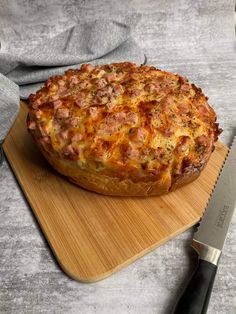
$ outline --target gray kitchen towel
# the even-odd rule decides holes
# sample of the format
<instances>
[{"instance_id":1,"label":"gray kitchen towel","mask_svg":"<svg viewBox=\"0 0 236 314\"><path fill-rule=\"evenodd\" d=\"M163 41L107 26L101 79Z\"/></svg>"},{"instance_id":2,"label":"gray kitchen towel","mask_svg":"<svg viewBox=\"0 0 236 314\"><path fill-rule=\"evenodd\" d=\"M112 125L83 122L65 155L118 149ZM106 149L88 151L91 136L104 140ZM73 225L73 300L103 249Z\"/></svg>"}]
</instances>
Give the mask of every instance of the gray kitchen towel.
<instances>
[{"instance_id":1,"label":"gray kitchen towel","mask_svg":"<svg viewBox=\"0 0 236 314\"><path fill-rule=\"evenodd\" d=\"M19 109L19 101L20 103L19 94L19 86L10 80L0 73L0 143L2 142L6 135L11 125L15 119Z\"/></svg>"},{"instance_id":2,"label":"gray kitchen towel","mask_svg":"<svg viewBox=\"0 0 236 314\"><path fill-rule=\"evenodd\" d=\"M28 49L22 54L18 55L5 52L0 52L0 73L2 73L0 80L0 140L3 139L15 116L12 112L13 108L19 105L19 91L14 82L20 86L20 98L27 99L30 93L35 92L43 83L47 78L53 75L62 74L67 68L78 68L83 63L101 64L111 62L132 61L138 64L143 63L145 59L144 55L137 44L133 41L131 36L133 31L142 16L135 13L127 16L117 16L116 19L101 19L79 23L68 29L56 36L43 41L33 49Z\"/></svg>"}]
</instances>

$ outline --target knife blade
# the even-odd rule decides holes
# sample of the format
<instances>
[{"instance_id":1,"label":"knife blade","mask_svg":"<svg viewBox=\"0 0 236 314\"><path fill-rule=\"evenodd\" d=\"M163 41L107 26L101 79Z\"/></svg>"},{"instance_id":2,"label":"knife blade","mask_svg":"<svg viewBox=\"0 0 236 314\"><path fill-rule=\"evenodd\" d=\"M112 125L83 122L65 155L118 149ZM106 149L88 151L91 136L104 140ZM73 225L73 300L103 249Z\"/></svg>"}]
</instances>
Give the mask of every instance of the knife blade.
<instances>
[{"instance_id":1,"label":"knife blade","mask_svg":"<svg viewBox=\"0 0 236 314\"><path fill-rule=\"evenodd\" d=\"M199 226L195 232L192 243L192 247L195 249L199 256L198 265L186 288L177 303L172 313L177 314L203 314L207 312L208 305L217 269L221 254L227 234L228 229L236 206L236 136L235 136L228 154L217 181L215 187L202 218Z\"/></svg>"}]
</instances>

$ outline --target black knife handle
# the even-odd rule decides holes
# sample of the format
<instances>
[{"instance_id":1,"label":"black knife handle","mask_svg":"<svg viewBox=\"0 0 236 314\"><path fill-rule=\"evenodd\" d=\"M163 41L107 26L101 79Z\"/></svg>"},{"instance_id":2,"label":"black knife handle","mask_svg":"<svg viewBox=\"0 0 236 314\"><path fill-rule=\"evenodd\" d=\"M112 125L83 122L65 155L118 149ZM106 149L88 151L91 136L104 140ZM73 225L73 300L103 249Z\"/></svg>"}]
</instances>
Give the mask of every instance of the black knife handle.
<instances>
[{"instance_id":1,"label":"black knife handle","mask_svg":"<svg viewBox=\"0 0 236 314\"><path fill-rule=\"evenodd\" d=\"M199 262L195 272L194 273L183 293L178 301L176 306L172 314L203 314L207 312L208 305L213 285L217 269L217 266L211 263L201 259L199 259Z\"/></svg>"}]
</instances>

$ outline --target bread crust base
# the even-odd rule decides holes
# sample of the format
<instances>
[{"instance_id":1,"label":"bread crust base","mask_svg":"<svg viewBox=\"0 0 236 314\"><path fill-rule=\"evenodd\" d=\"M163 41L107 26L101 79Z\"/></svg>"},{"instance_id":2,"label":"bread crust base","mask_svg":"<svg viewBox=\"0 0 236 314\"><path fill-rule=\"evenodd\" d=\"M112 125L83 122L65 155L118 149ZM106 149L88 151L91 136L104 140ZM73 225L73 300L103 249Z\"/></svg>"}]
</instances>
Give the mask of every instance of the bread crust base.
<instances>
[{"instance_id":1,"label":"bread crust base","mask_svg":"<svg viewBox=\"0 0 236 314\"><path fill-rule=\"evenodd\" d=\"M87 64L82 65L80 69L74 70L70 69L63 74L49 78L41 89L29 97L29 107L28 128L39 148L53 168L76 184L84 188L101 194L123 196L137 196L160 195L165 194L191 182L197 178L208 161L215 143L221 130L216 122L216 114L208 103L208 99L199 88L180 75L163 71L150 66L140 66L127 62L109 64L108 65L94 66Z\"/></svg>"},{"instance_id":2,"label":"bread crust base","mask_svg":"<svg viewBox=\"0 0 236 314\"><path fill-rule=\"evenodd\" d=\"M206 163L200 168L194 168L187 173L180 176L173 181L170 174L163 175L162 178L156 181L142 182L134 182L128 179L120 180L119 178L106 176L86 170L81 169L76 161L62 159L55 153L46 151L44 147L40 145L40 150L46 159L56 171L65 176L73 183L87 190L105 195L122 196L159 196L175 190L193 181L198 178Z\"/></svg>"}]
</instances>

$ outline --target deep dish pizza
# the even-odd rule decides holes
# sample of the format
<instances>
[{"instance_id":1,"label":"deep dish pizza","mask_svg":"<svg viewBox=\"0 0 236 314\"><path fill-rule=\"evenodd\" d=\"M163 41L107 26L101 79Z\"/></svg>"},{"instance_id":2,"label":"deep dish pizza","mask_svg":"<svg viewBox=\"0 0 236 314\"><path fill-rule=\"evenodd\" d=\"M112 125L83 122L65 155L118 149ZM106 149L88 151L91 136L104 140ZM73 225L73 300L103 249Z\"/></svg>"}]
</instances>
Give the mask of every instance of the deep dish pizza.
<instances>
[{"instance_id":1,"label":"deep dish pizza","mask_svg":"<svg viewBox=\"0 0 236 314\"><path fill-rule=\"evenodd\" d=\"M107 195L158 195L166 193L192 181L197 178L209 159L220 131L214 110L208 104L208 99L203 93L201 89L192 84L185 78L178 75L162 71L150 66L138 66L131 63L126 62L99 66L84 64L79 70L67 70L64 75L51 77L37 93L29 96L29 105L28 128L43 154L50 164L59 172L81 187Z\"/></svg>"}]
</instances>

